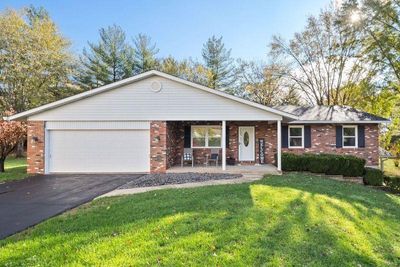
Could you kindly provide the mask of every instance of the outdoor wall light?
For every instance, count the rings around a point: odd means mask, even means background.
[[[33,135],[32,140],[36,142],[40,140],[39,139],[37,136],[34,136]]]

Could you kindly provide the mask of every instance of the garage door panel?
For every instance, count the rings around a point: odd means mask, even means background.
[[[149,160],[150,138],[148,130],[52,130],[49,135],[49,172],[76,172],[89,173],[112,172],[149,172]]]

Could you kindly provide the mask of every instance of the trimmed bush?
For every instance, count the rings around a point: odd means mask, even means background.
[[[382,171],[378,169],[370,168],[365,168],[365,173],[363,177],[363,181],[365,185],[379,186],[383,185],[384,180],[384,176]]]
[[[393,177],[389,176],[385,176],[384,179],[386,186],[390,187],[391,189],[395,191],[400,192],[400,177],[398,176]]]
[[[362,176],[364,173],[365,160],[354,156],[343,155],[325,154],[306,154],[298,155],[290,153],[282,153],[282,170],[287,171],[309,171],[315,173],[323,173],[333,175],[354,176]]]

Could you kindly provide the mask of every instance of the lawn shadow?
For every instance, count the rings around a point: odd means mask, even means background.
[[[375,265],[384,262],[397,262],[393,245],[387,243],[390,239],[387,227],[373,230],[362,220],[371,220],[376,223],[380,217],[391,222],[399,219],[398,213],[392,209],[398,208],[398,203],[378,206],[378,210],[371,210],[371,201],[365,199],[364,194],[336,182],[291,178],[284,178],[277,176],[250,184],[213,186],[201,188],[157,191],[131,196],[101,199],[68,213],[50,220],[29,231],[0,242],[0,249],[8,252],[5,261],[24,264],[30,256],[36,255],[36,261],[44,260],[56,263],[110,264],[124,254],[131,264],[164,265],[235,265],[239,263],[243,265]],[[386,248],[376,253],[381,255],[373,255],[371,251],[382,246]],[[391,200],[380,195],[378,201]],[[342,192],[332,192],[332,185],[336,189]],[[339,213],[343,219],[335,219]],[[353,198],[350,193],[360,198]],[[26,251],[26,243],[30,244]]]

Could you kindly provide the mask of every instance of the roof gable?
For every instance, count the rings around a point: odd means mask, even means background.
[[[204,93],[216,96],[215,98],[220,102],[222,98],[231,103],[234,103],[243,109],[247,109],[251,108],[252,111],[260,112],[264,113],[272,118],[275,118],[283,116],[290,119],[297,119],[297,117],[289,113],[239,98],[217,90],[213,89],[191,82],[157,71],[149,71],[124,80],[120,81],[95,89],[67,98],[24,112],[11,116],[7,119],[12,120],[29,118],[37,119],[44,118],[39,114],[49,114],[57,110],[68,109],[67,106],[80,106],[83,104],[92,104],[88,100],[103,95],[110,95],[109,93],[115,90],[126,88],[137,83],[154,78],[162,79],[164,83],[168,82],[178,84],[197,90],[204,95]],[[237,116],[239,110],[234,109],[230,111]],[[159,99],[159,95],[154,95],[151,100]],[[172,96],[166,100],[164,97],[163,101],[169,102]],[[179,99],[179,95],[175,96]],[[83,102],[80,104],[76,104],[79,102]],[[181,92],[174,92],[179,94]],[[150,101],[147,105],[151,104]],[[217,105],[219,103],[213,103]],[[148,87],[152,85],[147,85]]]

